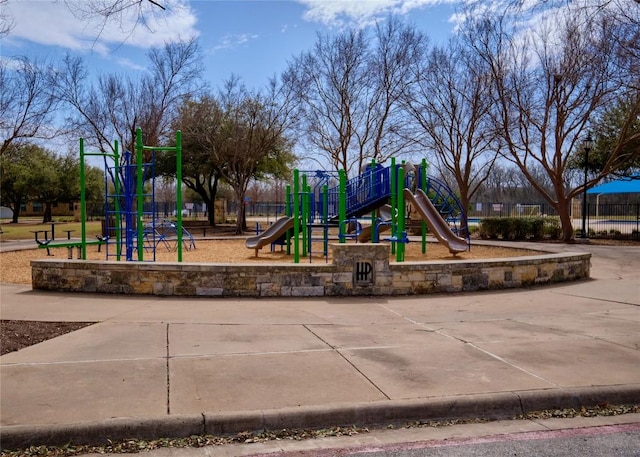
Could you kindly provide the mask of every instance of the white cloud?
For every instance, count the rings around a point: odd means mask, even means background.
[[[0,54],[0,65],[6,69],[11,71],[15,71],[19,70],[24,67],[24,62],[19,59],[15,58],[2,56]]]
[[[141,65],[135,62],[128,58],[118,58],[117,61],[120,66],[132,69],[136,71],[146,71],[147,67]]]
[[[228,34],[222,37],[217,45],[213,47],[213,50],[231,49],[249,42],[250,41],[258,38],[258,34],[243,33],[245,34]]]
[[[88,17],[78,12],[82,9],[82,0],[69,0],[63,1],[47,0],[41,1],[28,0],[7,2],[7,11],[14,21],[15,27],[4,39],[9,40],[14,44],[24,41],[44,45],[58,46],[70,50],[92,50],[103,55],[108,53],[112,48],[125,44],[145,49],[197,36],[196,17],[184,0],[167,0],[163,3],[168,9],[163,10],[146,2],[142,4],[141,17],[137,7],[131,7],[122,13],[107,20],[100,17]]]
[[[312,22],[319,22],[331,26],[340,27],[354,25],[362,26],[375,22],[375,20],[391,14],[408,14],[412,10],[445,3],[455,3],[461,0],[297,0],[307,8],[303,19]]]

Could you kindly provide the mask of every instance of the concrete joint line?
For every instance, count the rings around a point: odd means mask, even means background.
[[[332,345],[327,341],[320,336],[315,332],[308,327],[308,325],[304,324],[303,323],[303,328],[304,328],[320,341],[331,349],[335,351],[336,347]]]
[[[379,304],[377,305],[386,311],[391,313],[409,322],[416,325],[420,326],[422,325],[418,322],[396,311],[381,303],[377,303]]]
[[[370,384],[378,391],[388,400],[391,398],[364,373],[357,367],[343,354],[334,346],[324,339],[319,335],[311,330],[307,325],[303,325],[304,328],[312,334],[323,343],[334,351],[366,380]],[[357,349],[363,349],[361,348],[354,348]]]
[[[342,354],[340,350],[336,350],[336,353],[342,358],[368,382],[388,400],[391,400],[391,397],[384,392],[378,385],[363,372],[352,362],[343,354]]]
[[[171,414],[171,394],[170,385],[171,387],[170,380],[170,349],[169,332],[169,328],[170,324],[168,322],[166,325],[166,375],[167,397],[167,415]]]
[[[499,356],[498,355],[481,348],[472,343],[465,343],[477,350],[495,359],[529,375],[540,380],[552,385],[557,388],[561,388],[561,386],[557,384],[552,381],[538,375],[524,368],[514,364]]]
[[[407,321],[408,322],[421,328],[428,332],[437,334],[444,337],[455,340],[459,339],[445,333],[441,332],[442,328],[431,328],[428,324],[419,322],[406,316],[405,316],[383,304],[377,304],[382,308],[387,311]]]
[[[17,366],[44,366],[67,365],[76,365],[111,362],[120,362],[124,360],[129,361],[144,361],[164,359],[164,356],[160,357],[144,357],[120,358],[113,358],[77,360],[68,360],[49,362],[17,362],[3,363],[2,367]]]
[[[576,294],[571,294],[554,291],[551,292],[559,295],[584,299],[603,302],[614,303],[624,305],[640,307],[640,304],[632,303],[623,301],[606,299],[607,298],[593,297]]]
[[[258,356],[271,355],[294,354],[328,352],[332,352],[333,350],[329,348],[324,348],[320,349],[308,349],[298,350],[276,351],[248,352],[239,352],[221,353],[209,354],[187,355],[174,355],[169,358],[171,359],[198,359],[215,357],[222,358],[241,356],[253,357]]]

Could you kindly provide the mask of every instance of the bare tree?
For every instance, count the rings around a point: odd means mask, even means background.
[[[345,169],[348,173],[353,165],[351,150],[354,137],[354,131],[359,120],[356,105],[362,99],[361,92],[366,90],[369,84],[364,53],[366,48],[365,39],[362,31],[351,31],[332,38],[319,35],[313,51],[304,53],[293,60],[283,76],[284,83],[295,89],[300,103],[302,126],[305,133],[305,138],[311,148],[327,158],[335,169]]]
[[[12,19],[8,13],[6,9],[6,5],[8,4],[8,0],[0,0],[0,38],[9,33],[13,29],[14,23]]]
[[[67,56],[64,60],[64,66],[57,78],[58,92],[61,100],[73,108],[73,114],[68,118],[68,123],[85,136],[88,142],[102,151],[112,151],[114,139],[120,139],[126,149],[133,151],[135,144],[135,132],[138,127],[142,128],[145,144],[161,144],[169,141],[171,137],[169,130],[183,100],[187,99],[201,89],[200,79],[202,68],[197,43],[194,39],[186,42],[166,44],[163,48],[151,50],[148,56],[150,60],[149,73],[136,80],[115,74],[101,76],[96,87],[87,82],[88,73],[81,58]]]
[[[427,38],[412,26],[405,25],[397,17],[391,17],[376,26],[375,35],[375,46],[370,55],[369,71],[372,76],[371,98],[366,106],[366,120],[356,134],[360,151],[359,156],[358,170],[362,171],[368,158],[384,163],[389,158],[411,153],[418,144],[410,129],[411,120],[402,108],[401,100],[403,95],[414,81],[412,72],[413,64],[422,60],[428,44]]]
[[[488,177],[475,196],[474,200],[477,202],[496,203],[515,203],[538,204],[546,203],[543,198],[522,173],[518,167],[508,163],[496,163]],[[535,175],[537,180],[551,192],[553,186],[549,183],[547,174],[539,167],[530,169],[531,174]]]
[[[567,173],[571,156],[581,147],[581,143],[590,126],[590,120],[594,113],[610,104],[623,92],[630,88],[625,84],[624,69],[620,64],[616,40],[612,39],[621,30],[605,16],[598,16],[598,22],[591,18],[591,28],[586,28],[582,10],[574,11],[570,9],[554,17],[537,29],[534,35],[528,35],[515,28],[508,28],[505,18],[485,18],[470,36],[470,42],[489,67],[492,73],[495,105],[494,119],[503,136],[506,148],[505,157],[517,165],[534,187],[559,214],[565,241],[570,241],[574,235],[571,217],[571,200],[583,191],[584,185],[569,183]],[[553,185],[553,191],[549,192],[529,171],[540,166]],[[591,186],[608,173],[610,167],[606,167],[586,185]],[[618,152],[618,148],[610,153],[612,160]]]
[[[95,38],[97,40],[108,25],[113,24],[117,25],[123,33],[127,36],[131,35],[137,27],[141,25],[148,28],[148,16],[153,15],[157,13],[166,11],[165,4],[168,0],[64,0],[67,7],[77,18],[84,21],[89,20],[98,19],[99,23],[98,32]],[[133,21],[129,20],[133,17]]]
[[[5,153],[12,143],[28,139],[48,139],[53,137],[58,133],[53,127],[53,117],[57,108],[57,99],[51,87],[50,69],[48,65],[42,62],[30,61],[26,56],[13,59],[0,59],[0,113],[0,156]]]
[[[349,30],[334,37],[319,36],[313,50],[302,54],[293,60],[283,75],[284,83],[295,90],[301,112],[301,126],[313,154],[319,154],[331,163],[335,170],[343,169],[349,174],[360,173],[370,160],[384,161],[390,156],[404,152],[413,142],[405,133],[406,121],[399,106],[399,100],[404,87],[408,83],[409,65],[420,52],[420,45],[425,38],[410,26],[406,26],[391,17],[388,22],[377,27],[372,40],[364,30]]]
[[[418,124],[421,142],[429,151],[433,151],[437,163],[441,170],[452,176],[460,193],[460,199],[464,208],[468,208],[471,200],[491,173],[501,146],[499,137],[491,121],[490,73],[486,65],[457,39],[453,39],[447,46],[435,48],[424,60],[415,61],[413,84],[405,95],[405,105]],[[466,227],[466,220],[461,225]]]

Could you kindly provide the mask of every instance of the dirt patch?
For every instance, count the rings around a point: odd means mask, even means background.
[[[44,322],[28,321],[0,320],[0,355],[20,350],[25,347],[33,345],[82,328],[93,324],[92,323],[70,322]]]

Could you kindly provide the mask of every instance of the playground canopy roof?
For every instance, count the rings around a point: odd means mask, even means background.
[[[629,177],[622,178],[599,185],[587,190],[587,194],[595,194],[599,195],[606,194],[635,193],[640,193],[640,174],[636,174]]]

